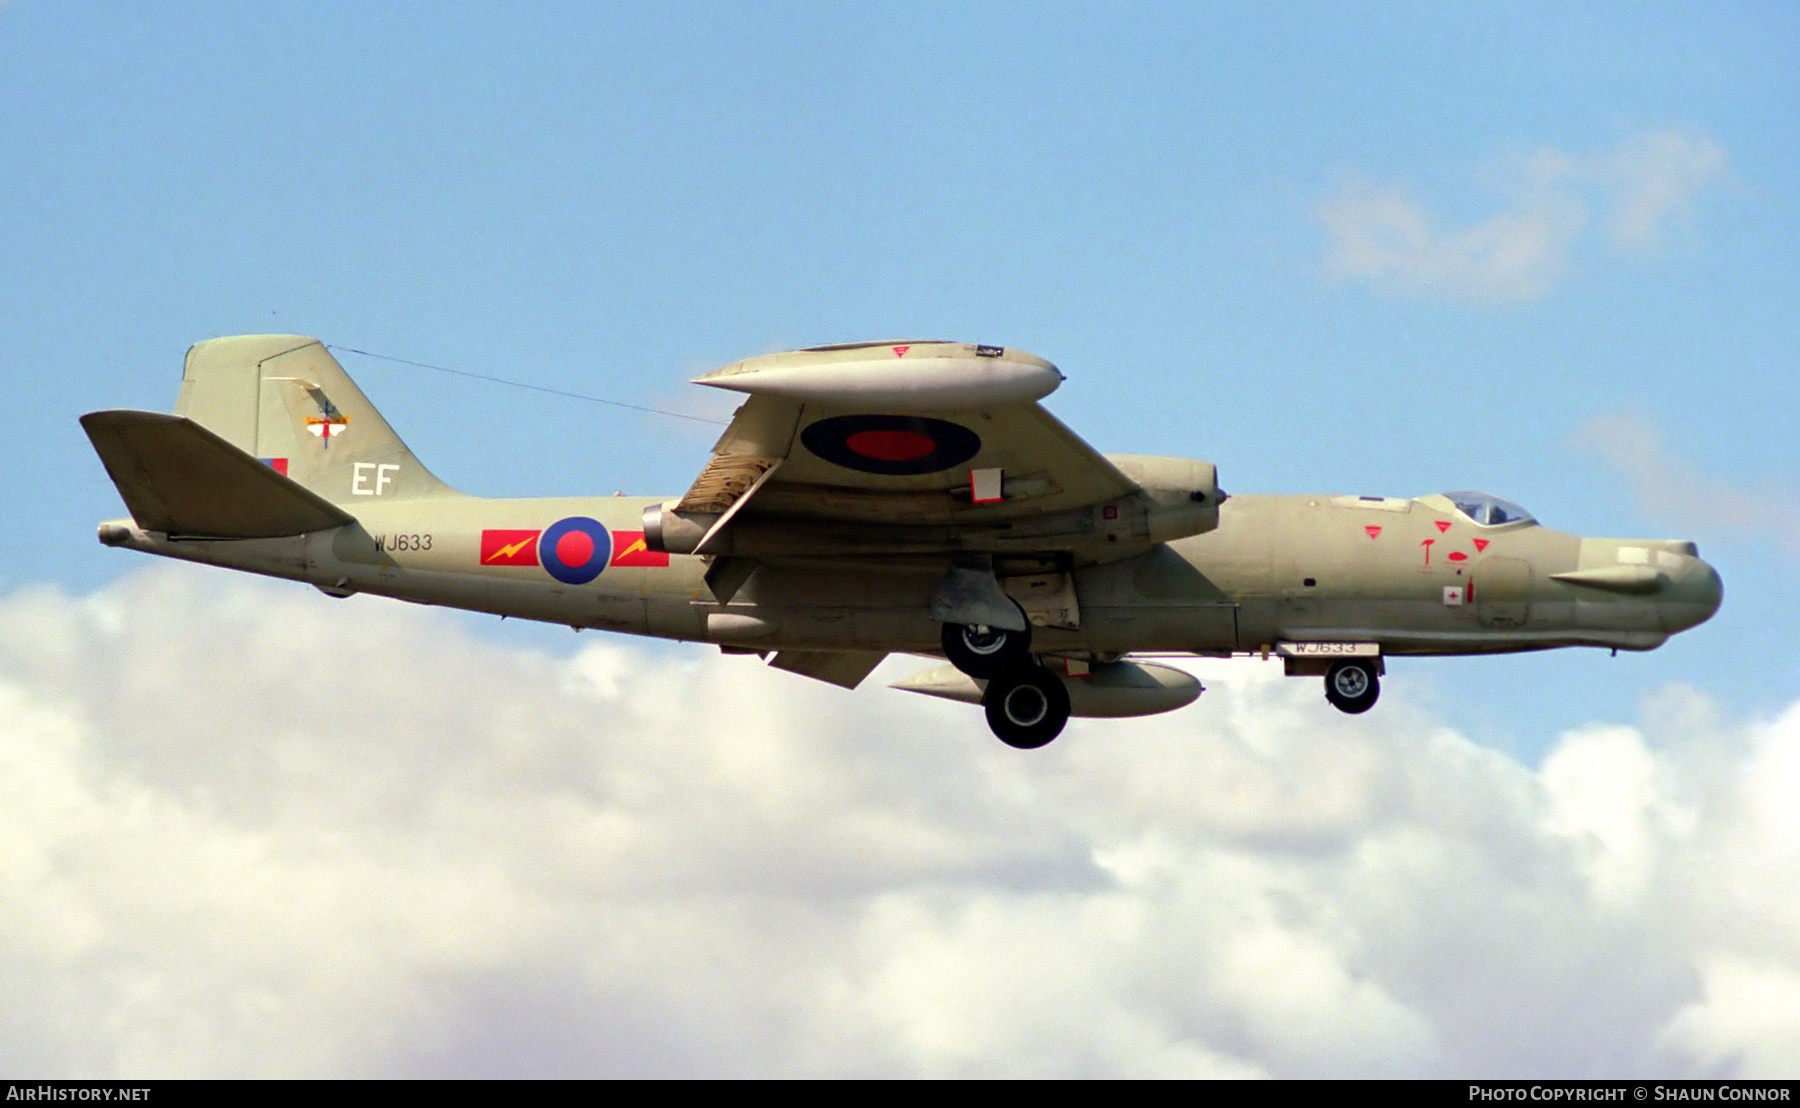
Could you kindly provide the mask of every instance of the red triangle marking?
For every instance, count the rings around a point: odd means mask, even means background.
[[[1489,544],[1490,540],[1477,538],[1472,541],[1478,553],[1484,551]]]
[[[1380,525],[1365,525],[1365,531],[1370,539],[1373,540],[1377,538],[1381,532],[1382,528]]]
[[[1440,533],[1447,532],[1451,525],[1450,521],[1435,521],[1436,526],[1440,532]]]
[[[892,347],[896,357],[902,357],[910,348],[910,344],[908,345],[899,345]]]

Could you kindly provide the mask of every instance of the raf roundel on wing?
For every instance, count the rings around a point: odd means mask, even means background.
[[[824,460],[856,471],[892,476],[907,476],[931,473],[955,467],[973,458],[981,450],[981,440],[974,431],[949,421],[922,416],[872,415],[845,415],[821,420],[805,428],[800,437],[807,450]]]

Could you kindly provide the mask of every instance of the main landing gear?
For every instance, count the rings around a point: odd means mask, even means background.
[[[1379,696],[1379,681],[1375,664],[1372,660],[1361,658],[1340,660],[1330,667],[1325,677],[1325,694],[1331,705],[1346,713],[1359,714],[1368,711],[1376,702]]]
[[[941,631],[941,643],[944,655],[961,672],[978,679],[994,677],[1001,673],[1029,663],[1030,625],[1019,631],[1011,631],[985,625],[943,623]]]
[[[1007,745],[1020,749],[1035,749],[1048,743],[1060,733],[1069,718],[1071,706],[1068,692],[1059,676],[1034,662],[1027,661],[990,679],[982,701],[990,728]]]
[[[1069,694],[1060,677],[1037,663],[1030,653],[1030,626],[1016,632],[984,625],[944,623],[940,639],[944,655],[962,673],[987,683],[982,700],[989,726],[1002,741],[1015,748],[1032,749],[1043,746],[1056,737],[1066,725],[1071,709]]]

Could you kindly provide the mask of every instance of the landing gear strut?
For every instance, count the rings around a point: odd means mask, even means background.
[[[1375,704],[1379,696],[1379,681],[1374,663],[1366,658],[1345,659],[1332,665],[1325,677],[1325,696],[1333,706],[1346,713],[1359,714],[1367,711]]]
[[[989,681],[982,701],[990,728],[1007,745],[1021,749],[1034,749],[1047,744],[1061,732],[1071,714],[1069,695],[1060,678],[1043,667],[1027,661],[1007,670]]]

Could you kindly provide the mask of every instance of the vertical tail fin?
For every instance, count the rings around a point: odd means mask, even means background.
[[[207,340],[189,348],[176,411],[333,503],[354,503],[365,497],[414,498],[456,494],[420,464],[318,339],[289,335],[248,335]]]

